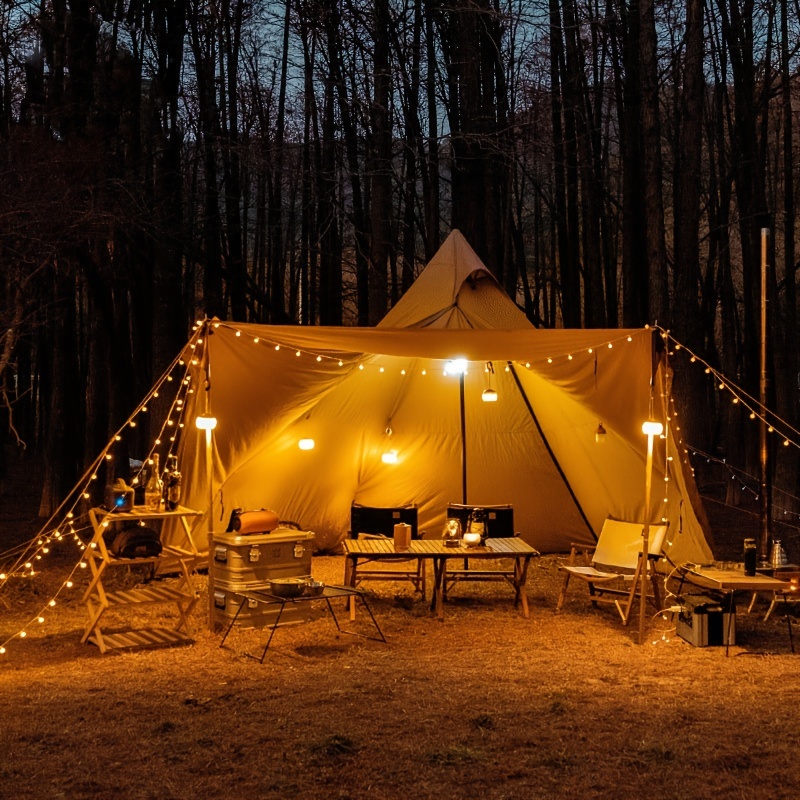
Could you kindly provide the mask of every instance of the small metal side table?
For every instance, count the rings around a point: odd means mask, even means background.
[[[284,608],[289,604],[318,601],[325,601],[327,607],[339,633],[358,636],[375,641],[387,642],[367,602],[362,591],[346,586],[326,585],[321,594],[306,594],[293,598],[283,598],[265,591],[246,590],[236,591],[235,595],[241,597],[242,601],[224,634],[219,647],[223,647],[228,636],[235,624],[240,613],[248,602],[267,605],[279,605],[280,609],[274,623],[268,626],[270,633],[260,658],[250,654],[246,654],[263,662],[272,640],[276,629],[279,625]],[[367,612],[377,632],[378,636],[370,636],[359,632],[342,629],[333,608],[331,600],[338,598],[359,598],[364,608]]]
[[[791,583],[758,572],[753,576],[744,575],[743,570],[723,569],[712,566],[702,566],[686,564],[679,567],[681,586],[685,580],[694,585],[719,591],[726,597],[730,622],[735,611],[735,597],[737,592],[773,592],[782,594],[785,600],[787,591],[791,591]],[[790,618],[787,613],[787,623],[791,653],[795,652]],[[729,644],[726,640],[726,657],[729,653]]]

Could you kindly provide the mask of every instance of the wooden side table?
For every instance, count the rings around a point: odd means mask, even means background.
[[[201,512],[182,507],[170,512],[135,507],[131,512],[112,512],[104,508],[92,508],[89,517],[94,533],[86,552],[86,559],[91,569],[92,579],[83,596],[90,619],[80,641],[97,645],[102,654],[111,650],[147,649],[193,643],[189,633],[189,615],[199,599],[191,578],[200,557],[193,538],[189,519],[201,517]],[[184,528],[189,544],[189,550],[172,546],[164,548],[159,556],[144,558],[117,558],[108,551],[104,535],[110,526],[121,523],[138,524],[148,521],[162,521],[168,519],[178,519]],[[181,578],[175,587],[156,585],[124,590],[108,591],[103,584],[104,576],[109,568],[142,564],[156,565],[165,561],[178,564]],[[151,604],[174,604],[178,618],[174,629],[154,628],[135,628],[105,633],[100,623],[108,611],[129,610]]]

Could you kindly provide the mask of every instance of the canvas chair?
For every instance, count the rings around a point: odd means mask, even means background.
[[[634,601],[639,589],[641,564],[642,524],[606,519],[597,542],[593,548],[572,544],[568,564],[559,566],[566,576],[558,599],[557,610],[561,610],[571,578],[578,578],[587,584],[592,605],[605,604],[614,605],[622,618],[623,624],[627,625]],[[660,556],[668,525],[650,525],[648,559],[652,562],[657,560]],[[656,608],[661,607],[659,586],[656,573],[651,564],[650,576]],[[586,563],[578,564],[580,557]]]
[[[521,535],[514,528],[513,506],[509,504],[499,505],[485,505],[451,504],[447,508],[447,519],[458,518],[461,524],[462,531],[466,532],[468,520],[473,510],[480,509],[485,512],[486,520],[486,538],[511,538]],[[513,569],[478,569],[470,568],[468,556],[464,561],[463,569],[452,569],[446,565],[446,573],[444,577],[444,589],[445,593],[457,583],[461,581],[506,581],[513,586],[515,577]]]
[[[349,534],[350,538],[393,538],[395,524],[406,523],[411,527],[411,539],[418,539],[424,537],[424,530],[421,534],[418,529],[418,516],[417,509],[414,505],[399,507],[378,507],[364,506],[354,503],[351,507],[351,521]],[[426,580],[425,563],[423,559],[411,557],[405,558],[399,557],[382,569],[377,567],[362,570],[360,564],[357,570],[357,583],[367,580],[398,581],[409,581],[425,600],[426,594]],[[408,565],[408,569],[395,569],[396,564]],[[359,563],[367,563],[371,559],[364,559]]]

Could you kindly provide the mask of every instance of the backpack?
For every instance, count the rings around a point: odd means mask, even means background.
[[[118,558],[129,559],[154,557],[161,554],[162,548],[159,534],[153,529],[136,525],[124,528],[115,534],[108,549],[112,555]]]

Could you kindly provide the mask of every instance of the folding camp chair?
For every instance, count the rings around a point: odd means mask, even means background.
[[[414,505],[399,507],[376,507],[364,506],[354,503],[351,508],[350,538],[393,538],[395,524],[406,523],[411,527],[411,539],[420,539],[424,534],[419,534],[417,509]],[[399,581],[409,581],[425,600],[426,594],[426,576],[424,559],[399,555],[397,559],[393,559],[387,568],[381,569],[377,567],[366,569],[361,568],[360,563],[366,563],[371,559],[365,559],[359,563],[356,573],[357,585],[366,580]],[[409,565],[409,569],[394,569],[395,564]]]
[[[602,603],[614,605],[622,618],[623,624],[627,625],[640,581],[643,524],[606,519],[595,547],[572,544],[568,565],[559,566],[565,573],[565,580],[558,599],[557,610],[561,609],[572,576],[585,581],[588,587],[592,604],[596,606]],[[668,524],[650,526],[648,562],[656,561],[660,556]],[[656,607],[661,608],[660,591],[655,570],[651,562],[649,572]],[[591,553],[591,562],[581,566],[576,560],[581,557],[587,563]]]
[[[447,519],[457,518],[460,522],[462,530],[466,532],[469,518],[473,510],[482,510],[485,515],[485,533],[487,538],[510,538],[521,535],[514,528],[513,506],[509,504],[501,505],[486,505],[482,506],[459,504],[450,504],[447,508]],[[463,580],[478,581],[506,581],[514,586],[515,574],[513,569],[474,569],[469,567],[469,558],[464,558],[464,569],[451,569],[448,565],[444,580],[445,597],[449,588]]]

